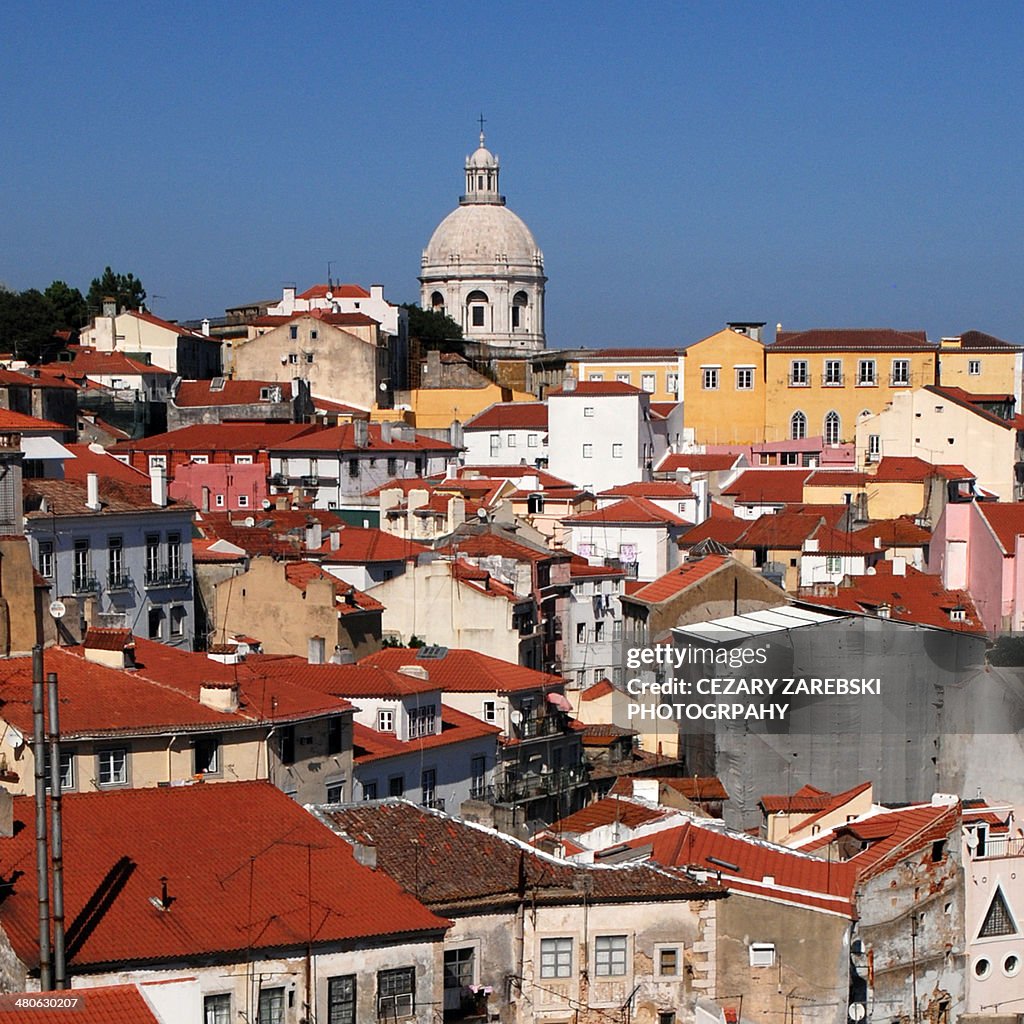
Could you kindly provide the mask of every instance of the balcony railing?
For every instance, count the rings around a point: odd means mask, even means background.
[[[319,487],[320,479],[318,474],[310,474],[301,476],[301,485],[304,487]]]
[[[145,586],[150,588],[165,587],[178,587],[188,585],[191,580],[190,574],[182,568],[175,568],[162,567],[154,569],[147,569],[145,573]]]
[[[788,383],[790,387],[809,387],[811,383],[811,373],[797,374],[790,373],[788,377]]]
[[[892,387],[910,387],[910,381],[909,376],[894,374],[889,376],[889,385]]]
[[[513,733],[517,739],[523,740],[555,735],[564,733],[566,728],[563,716],[556,714],[550,714],[543,716],[527,718],[518,725],[513,727]]]
[[[73,577],[73,588],[76,593],[93,593],[100,591],[100,583],[96,576],[92,573],[76,573]]]
[[[518,777],[507,778],[494,784],[494,795],[497,803],[514,803],[563,792],[588,783],[588,773],[584,765],[569,768],[563,767],[546,772],[532,773]]]
[[[128,573],[122,572],[109,572],[107,576],[107,589],[112,591],[121,590],[129,590],[133,589],[133,582],[132,578]]]
[[[479,800],[488,801],[494,798],[494,787],[483,783],[473,782],[470,788],[470,798],[474,800]]]
[[[822,383],[824,387],[840,387],[844,386],[844,377],[841,373],[837,375],[828,375],[823,379]]]
[[[983,852],[974,851],[974,859],[987,859],[1017,857],[1024,857],[1024,838],[1018,837],[987,837],[983,847]]]

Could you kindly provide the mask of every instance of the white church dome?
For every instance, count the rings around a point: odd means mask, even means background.
[[[507,262],[511,266],[535,268],[542,265],[542,255],[532,234],[523,221],[505,206],[485,204],[467,204],[452,211],[436,228],[424,252],[423,265],[431,267],[456,264],[491,265]]]

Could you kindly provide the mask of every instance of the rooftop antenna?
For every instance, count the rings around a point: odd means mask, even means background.
[[[329,292],[333,291],[332,266],[335,260],[327,260],[328,282],[328,290]],[[333,297],[329,295],[326,297],[330,298]]]

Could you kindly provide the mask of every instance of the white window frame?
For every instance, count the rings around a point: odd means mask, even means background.
[[[614,977],[625,977],[629,972],[628,968],[629,960],[629,938],[627,934],[597,935],[594,941],[594,971],[595,977],[609,978]]]
[[[754,390],[755,384],[755,366],[734,366],[735,374],[735,389],[739,391],[750,391]]]
[[[710,390],[717,391],[720,387],[720,366],[707,365],[701,367],[702,383],[702,390]]]
[[[127,747],[107,747],[97,750],[96,755],[97,785],[102,788],[113,788],[129,785],[129,753]],[[120,755],[120,765],[119,770],[116,763],[116,755]],[[102,778],[107,774],[107,779]]]
[[[861,387],[873,386],[877,386],[878,381],[877,374],[877,364],[875,359],[861,359],[858,361],[857,374],[857,385]]]
[[[611,454],[613,459],[623,459],[624,446],[622,443],[613,443]]]
[[[540,952],[539,957],[540,969],[539,973],[541,979],[560,979],[572,977],[573,959],[573,939],[569,937],[548,937],[540,939]]]
[[[973,376],[980,376],[982,372],[982,363],[980,359],[970,359],[968,362],[968,375]]]
[[[892,365],[891,382],[893,386],[901,386],[910,384],[910,360],[903,358],[893,358]]]
[[[396,731],[395,726],[395,714],[394,709],[386,708],[379,708],[377,711],[377,731],[384,733],[393,733]]]
[[[776,948],[774,943],[758,942],[751,942],[749,945],[749,966],[754,967],[774,967],[776,958]]]
[[[789,385],[796,387],[804,387],[809,386],[809,366],[808,361],[804,359],[790,361]]]
[[[824,362],[824,368],[822,382],[823,386],[832,387],[843,386],[843,362],[839,359],[826,359]]]
[[[584,443],[582,446],[582,459],[591,459],[593,456],[593,443]]]
[[[641,389],[650,394],[656,393],[657,388],[657,377],[655,373],[643,373],[641,376]]]

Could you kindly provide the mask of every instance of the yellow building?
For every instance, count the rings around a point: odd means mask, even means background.
[[[684,427],[692,431],[695,444],[748,444],[764,440],[765,410],[765,346],[760,339],[760,325],[729,325],[724,329],[686,348],[684,363]]]
[[[891,329],[817,329],[800,332],[779,332],[774,343],[765,348],[765,420],[762,440],[771,441],[821,436],[827,445],[854,440],[857,420],[864,415],[877,413],[887,406],[895,393],[935,383],[936,346],[928,341],[924,331],[899,331]]]
[[[577,358],[567,364],[567,371],[580,381],[617,381],[627,383],[649,393],[653,402],[677,401],[683,396],[680,392],[680,373],[681,351],[673,348],[607,348],[577,353]]]
[[[938,354],[939,367],[938,382],[944,387],[958,387],[972,394],[999,395],[1013,395],[1016,400],[1016,411],[1021,412],[1021,389],[1024,372],[1024,349],[978,331],[969,331],[957,337],[942,338]]]
[[[410,391],[408,403],[411,407],[411,415],[404,418],[420,431],[445,429],[451,426],[453,420],[464,422],[498,402],[520,401],[535,402],[535,398],[530,394],[499,387],[496,383],[476,388],[421,388]],[[383,418],[396,419],[395,410],[384,410]]]

